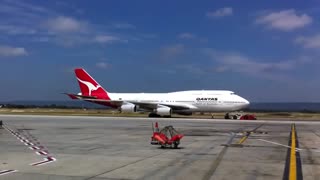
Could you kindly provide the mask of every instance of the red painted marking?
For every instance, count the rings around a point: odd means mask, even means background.
[[[158,128],[158,122],[155,123],[155,128]]]
[[[37,151],[36,153],[39,155],[47,155],[49,153],[45,151]]]
[[[33,163],[29,165],[36,166],[43,165],[49,163],[56,161],[57,160],[53,157],[47,156],[49,157],[47,157],[43,159],[45,160],[34,163]]]
[[[36,146],[31,146],[33,147],[29,147],[30,149],[35,150],[39,150],[40,148]]]

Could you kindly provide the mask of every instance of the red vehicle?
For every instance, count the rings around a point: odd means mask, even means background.
[[[168,147],[178,148],[179,143],[180,145],[180,140],[182,139],[184,135],[179,133],[179,132],[174,129],[173,126],[166,126],[161,130],[159,132],[158,122],[155,123],[155,130],[153,126],[153,135],[151,138],[151,144],[154,145],[160,145],[162,149],[163,148],[170,146]]]
[[[246,115],[242,115],[240,118],[240,120],[256,120],[256,119],[255,115],[249,114],[244,114]]]
[[[253,114],[236,113],[235,113],[228,113],[225,115],[225,119],[232,119],[247,120],[257,120],[256,116]]]

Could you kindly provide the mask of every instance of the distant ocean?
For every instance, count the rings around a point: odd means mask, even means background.
[[[252,111],[286,111],[313,112],[320,112],[320,103],[307,103],[303,102],[295,103],[280,103],[274,102],[276,103],[267,102],[269,103],[259,102],[252,102],[247,110]],[[10,102],[0,102],[0,104],[4,104],[25,105],[46,106],[54,105],[59,106],[75,107],[84,108],[107,108],[107,107],[87,102],[83,101],[12,101]]]

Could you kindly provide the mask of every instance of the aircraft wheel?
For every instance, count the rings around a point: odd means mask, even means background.
[[[154,113],[150,113],[148,117],[160,117],[160,116]]]
[[[174,142],[174,148],[177,149],[179,144],[178,142]]]
[[[227,114],[225,114],[224,118],[226,119],[230,119],[229,114],[228,112]]]

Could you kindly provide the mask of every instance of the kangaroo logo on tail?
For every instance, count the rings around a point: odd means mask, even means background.
[[[75,68],[75,73],[82,95],[87,96],[95,96],[96,98],[110,100],[110,97],[108,96],[108,92],[96,81],[83,69],[81,68],[77,68],[76,70]]]
[[[99,85],[99,84],[95,86],[91,83],[86,81],[80,80],[82,79],[77,78],[79,82],[80,82],[85,85],[86,85],[89,91],[89,96],[91,96],[91,92],[94,91],[95,91],[100,88],[102,87]]]

